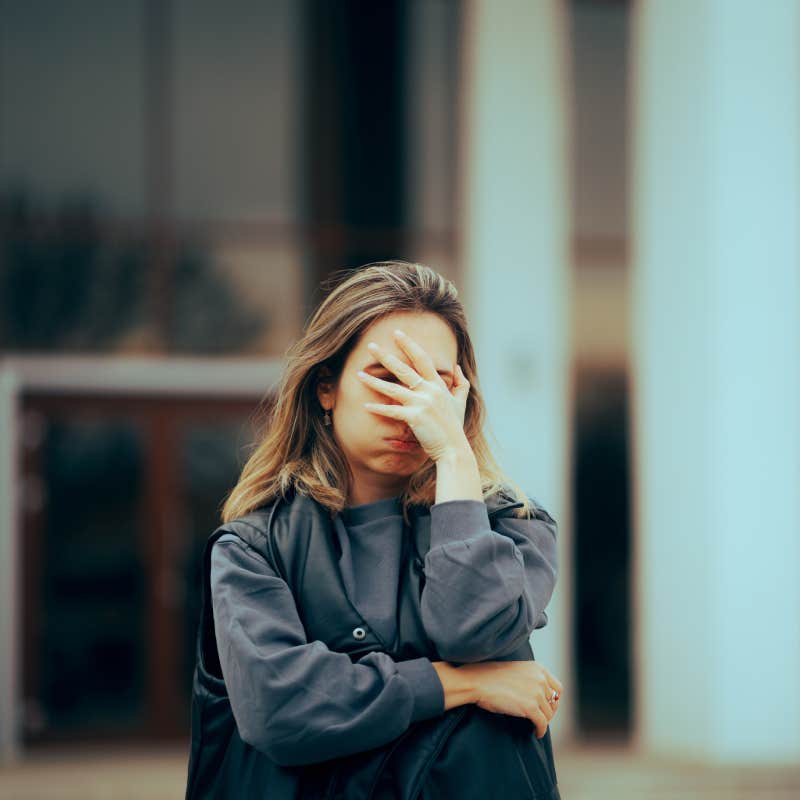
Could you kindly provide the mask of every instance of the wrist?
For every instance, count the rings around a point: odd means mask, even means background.
[[[444,452],[436,462],[436,489],[435,502],[439,503],[453,499],[466,499],[483,500],[482,481],[476,457],[465,436],[462,445],[456,445]]]
[[[436,464],[456,464],[475,460],[475,456],[468,439],[463,433],[460,438],[443,451],[434,459]]]
[[[464,664],[456,668],[468,691],[470,699],[469,702],[476,704],[480,701],[481,695],[481,686],[480,677],[483,664],[479,662]]]
[[[473,671],[469,669],[470,664],[460,667],[456,667],[446,661],[436,661],[431,663],[439,676],[444,692],[445,710],[461,705],[475,703],[478,699],[478,690]]]

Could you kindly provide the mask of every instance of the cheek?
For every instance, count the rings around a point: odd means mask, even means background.
[[[341,387],[339,401],[348,408],[351,412],[361,410],[364,402],[370,400],[367,387],[357,378],[347,381],[347,383]]]
[[[364,402],[375,402],[378,396],[378,394],[373,387],[367,384],[356,376],[349,385],[347,389],[347,394],[349,405],[358,405],[360,408]]]

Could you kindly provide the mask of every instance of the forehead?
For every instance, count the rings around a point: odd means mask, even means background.
[[[457,358],[457,340],[449,325],[439,316],[431,312],[418,313],[406,312],[396,312],[380,319],[367,328],[361,336],[353,354],[361,360],[375,361],[375,357],[367,346],[370,341],[374,341],[387,350],[405,361],[410,360],[396,340],[393,332],[395,328],[399,328],[430,355],[437,369],[451,370]]]

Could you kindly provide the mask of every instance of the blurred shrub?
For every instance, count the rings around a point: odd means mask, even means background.
[[[121,227],[105,221],[89,199],[70,200],[54,213],[41,211],[26,192],[12,192],[0,198],[0,349],[18,351],[132,351],[211,354],[244,352],[252,342],[262,337],[270,321],[263,312],[244,307],[234,288],[217,269],[198,242],[179,241],[165,254],[157,249],[147,230]]]

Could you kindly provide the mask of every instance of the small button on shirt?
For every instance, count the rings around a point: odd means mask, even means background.
[[[407,534],[404,524],[400,495],[364,504],[344,508],[334,519],[334,526],[341,549],[340,568],[347,592],[354,606],[389,650],[394,649],[397,632],[397,593],[403,550],[403,539]],[[366,633],[357,627],[353,632],[354,639],[363,639]]]

